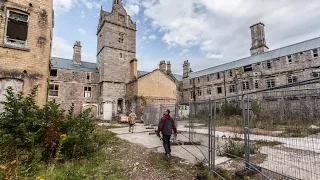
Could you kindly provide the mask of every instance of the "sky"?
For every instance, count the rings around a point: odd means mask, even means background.
[[[157,68],[161,60],[171,61],[173,73],[182,74],[182,65],[185,60],[189,60],[192,70],[196,71],[250,56],[251,39],[250,26],[259,22],[265,23],[266,44],[271,50],[310,39],[320,37],[320,3],[316,0],[191,0],[122,0],[122,4],[132,19],[137,24],[136,57],[138,61],[138,70],[151,71]],[[82,47],[82,61],[96,62],[97,44],[97,31],[98,19],[101,7],[110,13],[112,5],[112,0],[53,0],[55,13],[54,22],[54,31],[52,56],[72,59],[74,41],[81,41]]]

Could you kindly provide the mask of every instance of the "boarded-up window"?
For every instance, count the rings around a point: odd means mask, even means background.
[[[1,102],[5,102],[6,100],[6,89],[11,86],[13,90],[14,93],[17,93],[22,91],[23,89],[23,81],[15,79],[0,79],[0,112],[1,112],[4,106]]]
[[[7,18],[5,40],[6,43],[9,44],[19,46],[26,46],[27,41],[28,29],[28,25],[29,17],[28,15],[12,11],[8,11]]]

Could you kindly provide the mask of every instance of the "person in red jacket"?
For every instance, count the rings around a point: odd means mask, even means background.
[[[177,135],[177,129],[172,117],[170,115],[170,110],[166,110],[164,113],[163,117],[160,119],[157,132],[157,136],[160,137],[160,132],[162,133],[163,139],[162,137],[163,143],[163,145],[165,150],[165,154],[167,158],[170,158],[171,154],[171,146],[170,139],[172,134],[172,130],[174,133],[176,137]]]

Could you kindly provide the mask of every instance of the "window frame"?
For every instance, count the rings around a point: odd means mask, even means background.
[[[59,97],[59,94],[60,84],[56,83],[49,83],[49,87],[48,90],[49,88],[48,96],[53,97]],[[56,96],[54,95],[49,94],[52,92],[57,92],[57,95]],[[50,89],[50,85],[53,85],[53,90]],[[56,85],[58,88],[59,89],[55,89]]]
[[[298,81],[298,79],[296,75],[288,75],[287,78],[287,83],[289,84],[294,83]]]
[[[4,33],[4,44],[6,44],[12,46],[18,47],[22,47],[26,48],[28,45],[28,40],[29,26],[30,14],[29,14],[25,12],[20,11],[11,9],[7,9],[5,22]],[[25,42],[24,45],[21,45],[13,43],[8,42],[7,36],[8,28],[8,23],[10,18],[9,18],[10,16],[10,12],[14,12],[19,14],[26,15],[28,18],[26,22],[27,24],[27,37]],[[21,21],[24,22],[26,21]],[[19,41],[18,39],[17,41]]]
[[[52,77],[57,77],[58,75],[58,69],[54,69],[50,69],[50,73],[49,76]],[[53,70],[57,71],[56,72],[56,76],[52,76],[51,73]]]
[[[275,79],[267,79],[266,81],[267,85],[267,89],[268,88],[272,88],[276,86],[276,83]],[[273,83],[273,87],[272,85]],[[270,84],[270,87],[269,86]]]
[[[314,58],[318,58],[319,56],[319,49],[316,48],[311,50],[312,54],[313,59]],[[316,52],[315,54],[314,50],[316,50]],[[316,56],[315,55],[316,53]]]
[[[235,93],[235,85],[233,84],[231,85],[229,85],[229,93]]]
[[[197,96],[200,96],[198,97],[202,96],[202,91],[203,90],[199,89],[197,91]]]
[[[243,81],[242,84],[242,90],[250,90],[250,88],[249,81]]]
[[[222,90],[223,91],[221,86],[220,86],[218,87],[217,88],[217,94],[222,94]],[[220,90],[220,91],[219,92],[219,90]]]
[[[90,86],[84,86],[84,98],[92,98],[92,87]]]

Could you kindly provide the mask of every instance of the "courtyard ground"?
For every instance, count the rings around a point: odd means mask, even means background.
[[[320,136],[318,135],[302,138],[287,138],[271,136],[250,134],[250,140],[253,141],[279,142],[280,144],[273,146],[267,145],[259,149],[259,152],[251,158],[251,162],[269,170],[292,177],[313,180],[320,179],[320,153]],[[184,145],[172,146],[172,155],[184,160],[180,163],[191,165],[204,160],[208,159],[208,130],[200,124],[194,124],[195,128],[193,128],[193,140],[202,144],[196,146]],[[139,145],[144,149],[153,152],[163,153],[162,143],[156,135],[148,133],[154,132],[154,129],[148,129],[141,124],[140,124],[135,127],[135,133],[128,133],[128,126],[109,129],[113,132],[120,138]],[[231,159],[226,157],[216,156],[216,160],[215,164],[230,171],[235,172],[244,168],[244,162],[238,159]],[[218,144],[221,147],[225,143],[225,139],[237,137],[240,141],[244,138],[242,134],[235,133],[228,131],[216,131],[216,137]],[[179,122],[178,129],[180,132],[176,141],[188,141],[189,133],[188,135],[189,128],[185,126],[189,123],[186,122]]]

